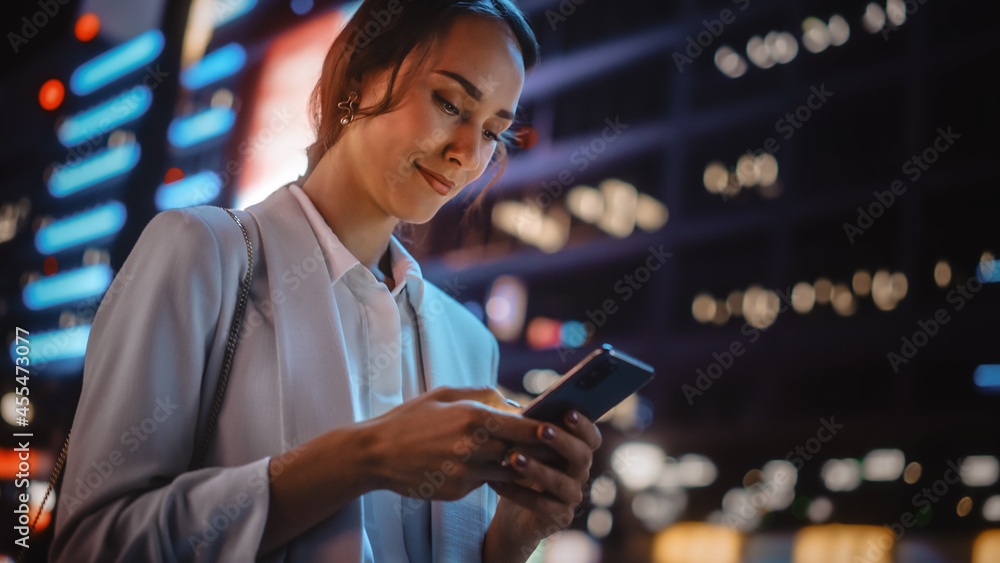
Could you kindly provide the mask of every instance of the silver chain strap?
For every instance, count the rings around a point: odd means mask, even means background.
[[[247,247],[248,266],[246,274],[241,284],[241,289],[223,360],[223,365],[216,389],[212,411],[209,418],[201,447],[192,465],[192,470],[201,468],[207,456],[208,448],[212,438],[230,374],[236,345],[238,340],[252,279],[253,263],[253,250],[247,231],[238,217],[230,209],[224,209],[233,219],[241,229]],[[47,490],[39,506],[39,510],[30,525],[30,533],[33,533],[38,520],[60,474],[66,459],[72,429],[71,428],[50,477]],[[18,560],[23,562],[26,550],[22,547],[18,555]]]

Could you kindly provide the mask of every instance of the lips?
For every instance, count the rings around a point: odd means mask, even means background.
[[[414,165],[432,188],[442,195],[448,195],[455,186],[454,182],[447,179],[443,176],[437,173],[422,167],[414,161]]]

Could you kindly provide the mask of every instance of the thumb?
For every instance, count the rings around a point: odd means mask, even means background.
[[[515,414],[520,414],[522,410],[521,405],[514,401],[506,398],[496,387],[484,386],[480,387],[463,388],[443,387],[435,389],[437,399],[444,402],[450,402],[464,400],[476,401],[504,412]]]

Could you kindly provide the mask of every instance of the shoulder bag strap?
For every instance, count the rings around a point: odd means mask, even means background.
[[[201,447],[191,469],[199,469],[203,467],[214,432],[228,382],[232,365],[236,344],[237,344],[252,280],[253,262],[253,249],[245,227],[237,216],[230,209],[224,209],[241,229],[247,247],[248,267],[241,288],[223,360],[223,364],[217,385],[211,413],[207,425]]]
[[[241,229],[247,247],[248,266],[246,274],[241,284],[240,293],[223,360],[222,370],[218,381],[212,409],[201,446],[197,454],[196,463],[192,464],[192,469],[198,469],[203,466],[214,431],[231,370],[233,358],[241,327],[252,279],[253,263],[253,249],[245,227],[237,216],[230,209],[223,209],[228,213]],[[35,526],[62,470],[66,457],[72,429],[71,428],[50,477],[47,490],[39,506],[39,510],[30,525],[30,533],[34,533]],[[23,560],[24,551],[23,547],[19,555],[19,560]]]

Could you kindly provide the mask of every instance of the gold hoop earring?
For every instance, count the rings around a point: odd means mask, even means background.
[[[348,96],[347,100],[337,103],[338,108],[347,112],[347,115],[341,118],[340,122],[342,125],[346,125],[352,122],[354,117],[354,112],[357,105],[356,101],[359,94],[355,91],[351,91]]]

